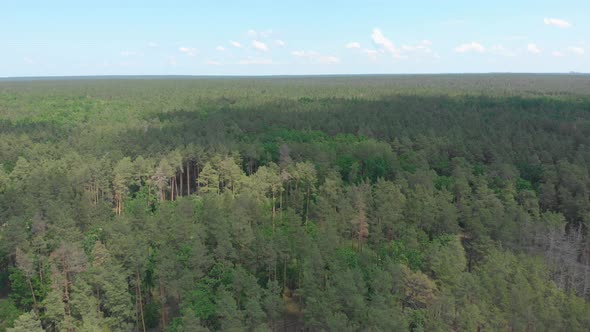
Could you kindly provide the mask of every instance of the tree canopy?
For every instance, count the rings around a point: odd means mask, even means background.
[[[0,82],[0,331],[270,331],[307,329],[322,331],[587,331],[590,327],[590,258],[588,230],[590,223],[590,77],[584,75],[430,75],[421,76],[369,76],[347,77],[51,80]]]

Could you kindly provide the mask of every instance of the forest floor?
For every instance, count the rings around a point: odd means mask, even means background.
[[[283,326],[276,326],[275,330],[278,331],[291,332],[295,332],[304,331],[304,326],[303,313],[301,309],[300,304],[301,299],[299,296],[295,295],[289,291],[284,293],[283,299],[285,306],[285,313],[283,321]]]

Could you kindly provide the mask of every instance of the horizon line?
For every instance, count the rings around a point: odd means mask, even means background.
[[[453,72],[431,73],[367,73],[345,74],[283,74],[261,75],[240,75],[226,74],[210,75],[176,74],[138,74],[128,75],[124,74],[104,75],[99,74],[95,75],[58,75],[36,76],[0,76],[0,81],[23,80],[41,80],[64,79],[119,79],[148,78],[160,79],[167,78],[183,78],[187,79],[194,78],[284,78],[325,77],[351,77],[374,76],[428,76],[463,75],[467,76],[484,75],[569,75],[575,76],[578,75],[582,76],[586,75],[590,75],[590,72],[582,72],[570,71],[568,72]]]

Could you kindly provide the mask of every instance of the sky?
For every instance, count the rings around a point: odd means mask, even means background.
[[[410,1],[251,0],[167,1],[132,0],[64,1],[0,0],[0,77],[111,75],[289,75],[526,72],[590,72],[590,1],[501,0],[491,1],[416,0]]]

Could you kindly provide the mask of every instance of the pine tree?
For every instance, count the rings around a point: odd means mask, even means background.
[[[6,332],[45,332],[41,326],[41,322],[33,311],[30,312],[22,314],[18,318],[14,323],[14,326],[11,328],[7,328]]]

